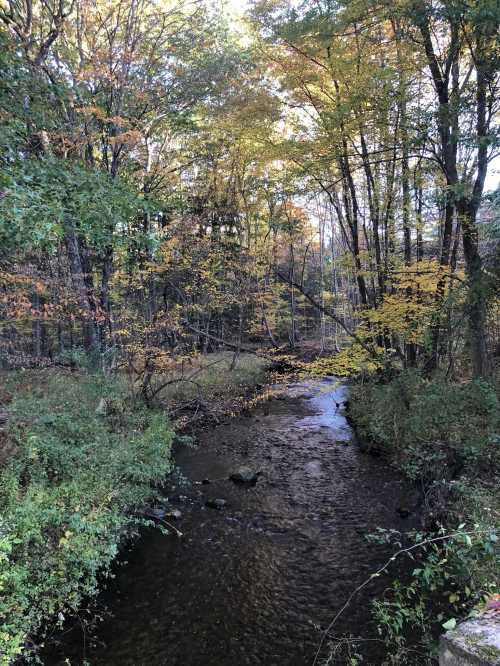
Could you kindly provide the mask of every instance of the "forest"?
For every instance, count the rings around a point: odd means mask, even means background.
[[[349,664],[425,666],[438,663],[438,637],[470,616],[500,618],[500,3],[496,0],[143,0],[0,0],[0,665],[31,663],[148,666]],[[254,544],[226,556],[251,580],[242,595],[262,595],[252,613],[247,608],[241,636],[231,623],[206,662],[199,633],[190,633],[189,605],[167,577],[163,584],[198,651],[185,647],[170,624],[164,628],[168,651],[142,656],[114,641],[112,651],[91,653],[103,590],[112,585],[125,548],[160,531],[173,568],[185,523],[194,541],[206,513],[215,532],[223,516],[242,523],[257,496],[261,505],[285,507],[287,550],[263,526],[271,564],[302,544],[312,519],[319,531],[310,545],[326,584],[338,575],[325,535],[338,527],[351,539],[352,525],[331,526],[341,483],[347,486],[348,504],[368,513],[360,535],[371,555],[364,576],[341,574],[350,584],[314,614],[307,615],[308,594],[293,599],[305,617],[290,620],[291,643],[280,634],[293,604],[272,605]],[[223,476],[247,455],[259,472],[219,487],[211,477],[194,481],[204,455],[216,457]],[[284,493],[321,467],[325,491],[320,501],[311,495],[306,508]],[[304,449],[293,433],[313,410],[324,410],[330,433],[322,445],[314,425],[303,435],[323,450]],[[272,437],[288,437],[290,474],[278,470]],[[205,503],[201,509],[173,509],[164,497],[190,481],[179,497]],[[285,585],[306,585],[299,564],[282,560]],[[398,505],[371,517],[370,507],[390,503],[387,486],[406,488]],[[84,627],[85,655],[74,655],[75,625]],[[203,437],[235,440],[223,454]],[[220,593],[216,612],[238,615]],[[259,603],[269,606],[265,634]],[[184,580],[193,573],[187,562],[180,565]],[[338,418],[351,443],[344,447]],[[192,551],[191,568],[204,569]],[[353,606],[367,607],[357,619]],[[366,473],[366,498],[359,490]],[[349,556],[357,571],[356,549]]]

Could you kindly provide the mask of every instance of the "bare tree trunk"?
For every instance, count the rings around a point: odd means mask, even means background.
[[[80,248],[79,241],[76,233],[74,221],[69,220],[65,220],[65,242],[67,250],[72,281],[81,315],[82,326],[85,348],[90,351],[94,351],[98,349],[98,339],[97,330],[95,322],[95,307],[93,307],[93,298],[88,291],[88,278],[86,279]]]
[[[416,214],[416,231],[417,235],[416,254],[417,263],[418,262],[422,261],[424,256],[423,237],[423,218],[422,214],[423,210],[423,194],[422,185],[418,184],[415,188],[416,192],[415,193],[416,202],[415,206]]]
[[[290,277],[289,281],[290,289],[290,305],[291,327],[289,335],[290,344],[292,348],[295,348],[296,340],[296,301],[294,284],[293,283],[295,279],[295,262],[294,257],[293,246],[291,243],[290,248],[290,269],[289,273]]]
[[[263,323],[269,338],[273,346],[277,348],[279,347],[279,345],[276,340],[268,323],[265,313],[263,313],[262,317],[262,321]]]
[[[243,309],[241,305],[239,305],[239,315],[238,336],[238,340],[236,349],[235,349],[230,367],[230,369],[232,372],[235,368],[241,352],[241,348],[243,329]]]
[[[112,323],[111,310],[110,287],[110,282],[113,271],[113,246],[108,246],[105,250],[102,269],[101,287],[100,304],[104,321],[99,327],[100,331],[101,345],[104,351],[106,345],[107,338],[112,336]]]
[[[41,358],[43,349],[42,336],[42,322],[39,316],[39,312],[41,305],[41,300],[39,294],[35,292],[33,295],[32,300],[33,309],[37,312],[32,323],[32,353],[37,359]]]
[[[322,307],[323,309],[325,305],[324,296],[325,285],[324,282],[324,248],[325,226],[325,213],[324,208],[320,209],[318,204],[318,212],[320,212],[319,221],[319,234],[320,242],[319,246],[320,280],[320,288],[319,301]],[[324,310],[320,310],[320,352],[322,354],[325,348],[326,330],[326,322]]]
[[[488,50],[488,44],[491,38],[495,38],[497,26],[491,25],[484,27],[477,25],[474,36],[476,48],[475,61],[477,75],[476,94],[477,171],[470,199],[465,206],[461,201],[458,206],[462,230],[462,235],[465,261],[469,283],[468,308],[472,369],[474,377],[480,377],[489,374],[489,368],[487,362],[486,331],[487,295],[481,256],[479,255],[477,215],[481,202],[488,166],[488,136],[492,99],[488,105],[488,93],[495,73],[495,64]]]
[[[409,154],[406,109],[406,100],[402,100],[401,106],[402,142],[402,195],[403,211],[402,209],[403,221],[404,251],[405,265],[410,266],[412,259],[410,214],[411,208],[410,186],[409,177]]]
[[[475,377],[480,377],[489,374],[489,370],[487,362],[486,327],[487,304],[485,283],[481,257],[478,248],[478,232],[476,219],[477,213],[472,202],[466,208],[460,207],[460,216],[462,221],[464,254],[469,285],[467,302],[472,370]]]

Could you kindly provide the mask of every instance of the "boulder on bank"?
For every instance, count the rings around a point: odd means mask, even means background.
[[[103,397],[101,397],[97,407],[94,413],[98,416],[102,416],[104,417],[109,415],[110,409],[109,403],[107,399]]]
[[[246,466],[242,466],[230,475],[229,479],[236,483],[256,483],[259,475],[261,474],[261,471],[257,472]]]
[[[441,636],[440,643],[440,666],[500,666],[500,620],[482,616],[481,617],[465,621]]]

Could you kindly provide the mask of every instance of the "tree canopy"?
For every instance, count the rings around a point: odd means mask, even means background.
[[[78,346],[110,359],[141,355],[140,367],[157,357],[174,364],[188,353],[247,343],[269,349],[306,344],[348,354],[353,341],[377,368],[395,363],[431,369],[461,363],[477,376],[487,374],[496,333],[498,275],[495,269],[498,196],[483,197],[498,151],[498,5],[494,0],[430,2],[358,0],[350,2],[285,3],[278,0],[255,1],[234,28],[230,14],[209,4],[145,0],[29,2],[11,0],[1,6],[0,93],[0,259],[3,277],[2,340],[4,364],[52,362]]]

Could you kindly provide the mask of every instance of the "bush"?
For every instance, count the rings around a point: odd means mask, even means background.
[[[454,628],[458,620],[480,607],[499,590],[500,551],[498,547],[498,518],[495,523],[491,514],[482,516],[479,523],[463,523],[455,530],[449,530],[443,527],[433,533],[423,533],[413,532],[406,536],[410,543],[408,550],[403,556],[412,558],[408,564],[412,575],[403,584],[398,579],[386,590],[384,597],[373,602],[374,613],[379,632],[387,647],[385,664],[420,666],[437,663],[437,637],[445,630]],[[397,548],[402,548],[397,534],[380,531],[371,537],[376,543],[386,539],[393,542]],[[488,504],[494,499],[490,495]]]
[[[482,380],[459,384],[450,383],[441,374],[427,380],[416,371],[405,371],[380,383],[371,382],[354,386],[350,395],[349,412],[363,443],[385,453],[409,478],[420,482],[425,490],[428,523],[433,531],[405,535],[381,530],[373,537],[376,541],[392,541],[396,549],[411,549],[403,557],[411,556],[410,573],[403,583],[397,580],[386,591],[384,597],[374,601],[374,615],[387,649],[386,664],[422,666],[435,663],[437,636],[483,603],[490,596],[499,591],[500,550],[498,545],[500,517],[500,449],[498,433],[500,424],[498,389],[493,383]]]
[[[409,478],[430,481],[438,479],[454,477],[468,466],[468,471],[476,475],[485,469],[499,468],[500,463],[500,448],[495,440],[500,424],[500,415],[498,394],[495,386],[483,380],[460,384],[447,382],[444,376],[438,375],[431,380],[426,380],[416,371],[406,371],[384,384],[370,383],[354,386],[350,398],[349,411],[361,439],[369,445],[387,453]]]
[[[7,666],[25,650],[28,638],[36,632],[42,634],[51,618],[62,622],[66,614],[75,612],[85,598],[97,594],[98,575],[106,575],[123,538],[135,530],[141,520],[133,514],[137,508],[153,500],[156,491],[153,486],[160,484],[171,468],[170,453],[173,433],[162,413],[150,411],[140,404],[132,404],[121,381],[81,375],[45,375],[43,380],[31,386],[31,373],[19,373],[8,381],[14,399],[9,408],[10,416],[7,437],[15,443],[15,452],[0,474],[0,648],[0,665]],[[96,407],[104,395],[107,408],[105,417],[96,413]]]

